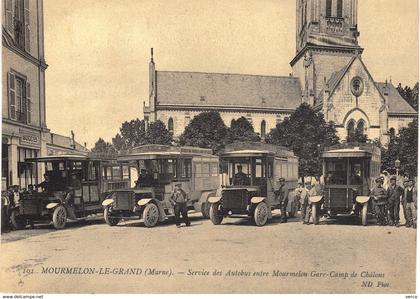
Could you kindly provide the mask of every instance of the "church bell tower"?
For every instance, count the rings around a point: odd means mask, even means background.
[[[311,105],[315,105],[315,100],[323,89],[334,72],[336,72],[344,68],[355,54],[361,54],[363,50],[358,43],[358,38],[359,34],[357,24],[357,20],[358,0],[297,0],[296,7],[296,54],[291,63],[294,75],[299,77],[302,88],[303,100]]]

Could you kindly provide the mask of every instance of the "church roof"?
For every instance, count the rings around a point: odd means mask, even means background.
[[[193,107],[207,106],[255,108],[262,109],[269,108],[289,110],[296,109],[301,103],[301,88],[298,78],[294,77],[268,76],[236,74],[194,72],[164,71],[157,71],[156,79],[157,99],[158,105],[175,105]]]
[[[401,96],[398,91],[392,83],[376,82],[376,85],[381,94],[384,96],[386,89],[388,89],[388,99],[389,113],[392,114],[417,114],[417,113],[411,105],[402,97]]]

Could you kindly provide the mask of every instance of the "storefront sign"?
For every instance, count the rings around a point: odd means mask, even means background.
[[[35,146],[39,146],[40,144],[40,139],[38,135],[33,134],[33,133],[26,130],[21,129],[19,130],[20,134],[20,145]]]

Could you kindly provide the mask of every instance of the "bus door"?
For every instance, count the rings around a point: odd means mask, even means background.
[[[86,163],[84,170],[84,179],[81,184],[82,184],[82,188],[83,200],[85,206],[94,205],[100,202],[99,181],[99,161],[90,161]],[[89,209],[86,206],[85,209]]]

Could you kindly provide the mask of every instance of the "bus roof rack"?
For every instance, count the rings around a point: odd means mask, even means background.
[[[244,142],[241,141],[227,144],[221,152],[221,154],[225,154],[229,153],[238,152],[244,153],[248,151],[251,153],[254,152],[259,151],[262,153],[271,153],[279,157],[295,157],[294,152],[285,147],[266,143],[258,142]]]
[[[138,155],[145,154],[164,154],[166,153],[180,155],[212,155],[212,150],[203,148],[186,146],[158,145],[160,144],[152,144],[148,145],[144,145],[140,146],[127,150],[121,151],[119,157],[124,156]]]

